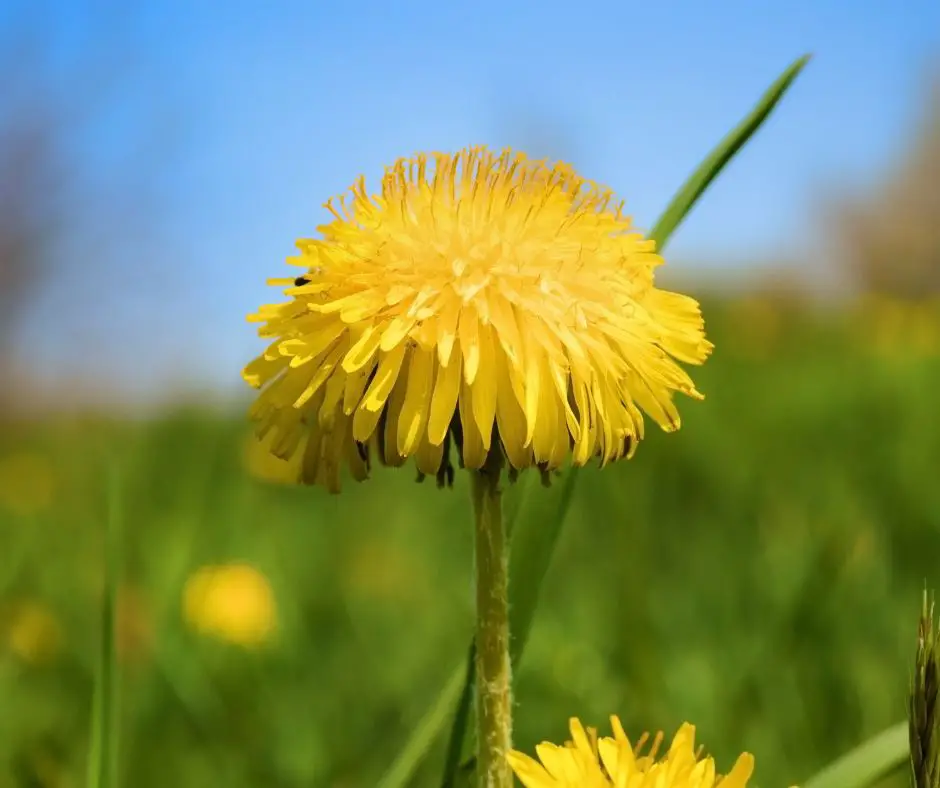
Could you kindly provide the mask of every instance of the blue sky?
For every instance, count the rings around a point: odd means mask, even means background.
[[[926,65],[940,52],[940,3],[930,0],[887,3],[868,0],[592,2],[481,0],[473,3],[379,2],[184,3],[179,0],[133,6],[65,1],[28,5],[34,17],[41,8],[41,67],[51,95],[80,96],[103,83],[107,94],[65,140],[72,169],[68,194],[82,219],[56,249],[52,277],[21,329],[21,347],[51,378],[82,371],[139,392],[152,393],[184,380],[237,391],[241,365],[260,347],[243,315],[278,293],[264,286],[265,277],[282,275],[295,238],[311,235],[325,216],[321,204],[364,172],[371,181],[395,158],[421,149],[457,149],[467,144],[509,145],[572,161],[584,175],[615,188],[642,227],[648,227],[690,170],[792,59],[807,51],[816,57],[767,126],[718,182],[675,237],[666,255],[678,272],[791,258],[822,266],[826,239],[813,202],[827,187],[867,184],[891,162],[916,121]],[[91,60],[101,64],[92,77],[79,66]]]

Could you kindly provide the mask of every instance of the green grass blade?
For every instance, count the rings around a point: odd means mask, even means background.
[[[561,488],[557,501],[553,495],[534,492],[538,478],[532,472],[524,476],[525,496],[516,512],[516,523],[512,533],[512,548],[510,574],[510,598],[513,630],[514,662],[520,658],[534,615],[542,580],[545,574],[572,497],[578,473],[576,469],[569,469],[557,487]],[[694,172],[674,197],[649,234],[662,250],[669,238],[721,171],[762,125],[810,58],[807,54],[794,62],[768,89],[755,107],[718,145]],[[451,743],[456,737],[465,738],[468,721],[465,715],[457,714],[451,730]],[[399,782],[384,782],[381,788],[403,788],[413,772],[399,771]],[[422,746],[429,749],[436,737],[423,728],[420,732]],[[409,753],[416,752],[418,732],[405,745]],[[439,707],[452,688],[448,685],[439,697],[434,709]],[[466,697],[470,690],[466,686],[461,697]],[[472,670],[466,670],[466,677],[472,678]]]
[[[87,788],[114,788],[117,782],[117,751],[116,696],[117,670],[115,640],[115,616],[120,550],[120,500],[116,472],[112,471],[109,479],[108,492],[108,507],[105,540],[105,579],[101,610],[101,628],[97,672],[94,691],[91,738],[88,756]]]
[[[466,673],[466,664],[462,663],[457,667],[438,697],[433,707],[428,710],[412,733],[406,745],[378,783],[378,788],[402,788],[410,784],[413,776],[428,751],[438,737],[465,685]]]
[[[442,788],[455,788],[457,776],[463,751],[472,710],[473,694],[473,687],[475,679],[475,643],[471,643],[465,667],[465,677],[462,691],[455,715],[446,753]]]
[[[526,491],[513,524],[510,564],[510,623],[512,635],[511,652],[513,668],[519,663],[532,626],[544,578],[548,570],[553,552],[573,495],[577,469],[571,468],[548,489],[541,488],[536,473],[529,474]]]
[[[719,144],[700,165],[676,194],[651,231],[649,236],[657,241],[657,246],[661,248],[690,211],[711,183],[734,156],[747,142],[766,120],[798,75],[812,57],[807,54],[798,59],[786,69],[768,89],[754,108]]]
[[[866,788],[897,769],[908,764],[910,755],[907,721],[897,724],[870,739],[823,769],[804,783],[802,788]]]

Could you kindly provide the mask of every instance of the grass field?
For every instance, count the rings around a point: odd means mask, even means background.
[[[757,783],[765,788],[798,784],[833,757],[903,717],[923,584],[940,584],[940,347],[940,312],[881,306],[839,315],[815,315],[752,299],[705,307],[717,351],[695,378],[708,400],[681,403],[685,424],[676,436],[651,431],[633,461],[583,473],[549,576],[517,685],[517,745],[529,750],[540,739],[564,740],[569,715],[606,728],[608,714],[618,713],[632,734],[692,721],[723,768],[744,748],[757,755]],[[133,788],[373,786],[464,654],[472,624],[470,528],[465,479],[449,492],[413,483],[413,470],[377,471],[371,481],[331,498],[317,490],[286,488],[251,479],[242,461],[246,427],[241,414],[191,408],[140,421],[71,416],[7,423],[0,438],[0,786],[82,786],[98,634],[108,470],[116,467],[123,506],[124,573],[118,607],[118,653],[121,666],[121,785]],[[236,563],[254,568],[217,573],[230,586],[214,600],[214,624],[199,610],[199,579],[190,582],[190,616],[203,616],[203,632],[185,620],[186,582],[202,567]],[[442,740],[414,784],[435,787],[443,752]],[[213,625],[243,644],[228,642],[208,631]]]

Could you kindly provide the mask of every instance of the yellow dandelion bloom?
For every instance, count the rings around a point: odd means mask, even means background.
[[[732,350],[742,357],[754,360],[765,360],[771,356],[781,336],[784,325],[784,315],[778,304],[769,298],[758,296],[746,296],[733,301],[729,309],[732,332]]]
[[[22,661],[29,664],[38,664],[50,661],[58,655],[63,645],[63,633],[58,619],[49,608],[39,602],[27,601],[16,605],[7,613],[5,631],[8,649]]]
[[[451,444],[463,466],[479,470],[495,445],[514,468],[558,468],[569,455],[576,465],[631,456],[644,431],[641,409],[668,431],[680,427],[673,392],[702,397],[678,362],[702,364],[711,350],[696,300],[654,288],[654,269],[663,262],[653,243],[634,229],[612,192],[578,176],[567,164],[548,165],[508,150],[498,155],[480,147],[451,154],[416,155],[386,169],[379,194],[369,195],[363,177],[351,188],[351,198],[325,204],[335,218],[318,229],[322,238],[298,241],[299,255],[288,260],[306,271],[296,279],[272,279],[292,300],[263,307],[249,318],[272,343],[242,374],[250,384],[262,390],[251,411],[261,441],[280,459],[300,456],[295,481],[322,484],[338,492],[341,466],[347,465],[357,481],[369,475],[371,447],[385,465],[399,466],[412,456],[421,475],[435,475],[441,484],[452,480]]]
[[[695,727],[688,723],[681,725],[664,757],[657,759],[657,752],[662,742],[662,733],[656,736],[648,754],[641,754],[648,738],[645,734],[635,748],[631,745],[618,718],[614,715],[611,719],[614,736],[598,739],[595,730],[586,730],[577,719],[570,719],[572,741],[560,746],[545,742],[535,748],[539,761],[515,750],[507,756],[515,773],[526,788],[627,788],[712,788],[720,783],[723,788],[745,788],[755,766],[753,756],[747,753],[741,755],[727,776],[718,775],[712,757],[700,757],[701,751],[695,749]]]
[[[248,648],[262,645],[270,639],[276,628],[276,608],[273,593],[266,577],[251,565],[237,563],[225,565],[202,567],[189,578],[183,591],[183,616],[189,625],[201,633]]]
[[[275,433],[269,431],[260,442],[255,434],[247,435],[243,451],[243,463],[249,475],[261,481],[276,484],[295,484],[299,476],[302,455],[299,451],[290,457],[283,459],[272,453],[271,448],[272,441],[277,437]]]
[[[55,479],[51,463],[42,455],[29,452],[23,452],[0,458],[0,508],[19,516],[27,516],[36,514],[49,507],[54,497],[55,489]]]

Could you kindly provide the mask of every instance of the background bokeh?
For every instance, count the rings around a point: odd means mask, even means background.
[[[414,483],[411,471],[385,471],[338,497],[266,483],[267,468],[246,463],[241,366],[260,347],[243,315],[278,294],[263,287],[297,239],[315,233],[325,199],[404,153],[483,142],[565,159],[624,195],[642,227],[648,227],[688,172],[793,57],[810,50],[817,55],[776,114],[687,220],[671,244],[663,279],[701,297],[716,354],[695,377],[708,400],[683,403],[684,428],[676,435],[651,434],[632,462],[585,471],[552,565],[517,687],[519,746],[564,738],[569,715],[601,726],[616,712],[630,731],[672,729],[688,718],[725,768],[743,748],[757,754],[757,781],[764,787],[796,784],[850,746],[903,718],[922,589],[940,582],[940,420],[940,82],[940,6],[930,2],[600,3],[353,4],[190,4],[8,3],[0,7],[0,622],[0,788],[82,786],[96,652],[109,484],[120,491],[125,561],[117,614],[121,685],[122,786],[373,786],[464,655],[472,623],[470,532],[465,479],[449,492]],[[443,758],[441,741],[414,782],[433,786]]]

